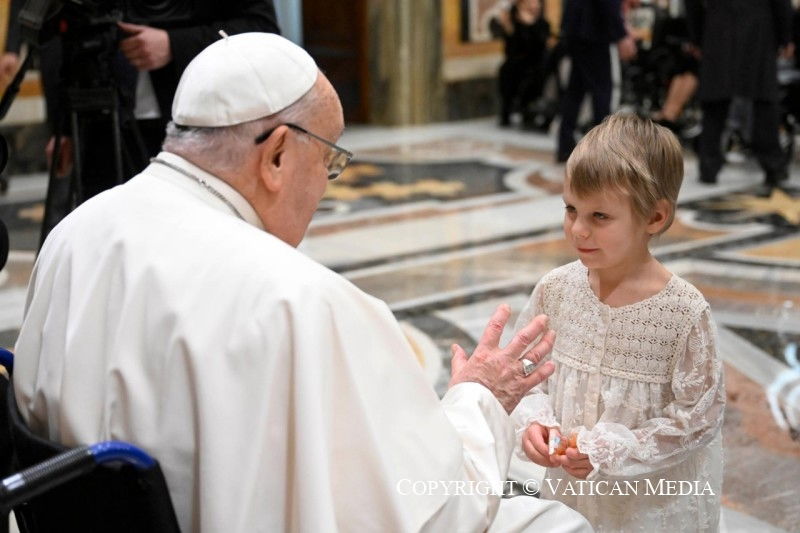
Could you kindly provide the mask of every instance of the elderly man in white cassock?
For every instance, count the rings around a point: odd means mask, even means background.
[[[35,264],[18,344],[14,383],[22,415],[36,433],[68,445],[118,438],[141,446],[160,461],[183,532],[327,531],[382,532],[429,531],[590,531],[582,517],[558,503],[527,497],[500,499],[515,438],[508,416],[525,392],[553,372],[552,362],[532,368],[553,346],[545,317],[537,317],[504,348],[497,345],[510,310],[499,307],[471,358],[455,345],[450,389],[440,402],[386,305],[296,250],[330,179],[341,173],[351,154],[334,144],[343,131],[342,108],[333,87],[305,51],[277,35],[252,33],[222,38],[198,55],[186,69],[177,91],[163,150],[140,175],[83,203],[50,233]],[[519,358],[541,333],[541,340]]]

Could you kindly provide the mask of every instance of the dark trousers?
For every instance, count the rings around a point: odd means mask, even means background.
[[[528,105],[534,101],[541,95],[543,74],[541,66],[542,61],[527,57],[520,60],[508,60],[501,66],[498,79],[501,102],[501,108],[500,119],[502,124],[508,124],[510,116],[517,106],[520,111],[525,111]]]
[[[766,176],[765,183],[775,185],[786,176],[787,159],[780,146],[779,137],[780,112],[778,103],[769,101],[754,101],[753,106],[753,127],[751,148]],[[719,172],[724,162],[724,156],[721,145],[721,138],[728,116],[731,100],[726,100],[702,102],[702,131],[699,141],[699,163],[700,181],[706,183],[715,183]]]
[[[562,160],[566,159],[575,147],[575,132],[580,107],[587,92],[591,93],[593,108],[593,119],[595,124],[599,124],[610,111],[612,87],[610,50],[608,44],[602,43],[568,42],[567,47],[567,54],[571,59],[571,68],[568,85],[562,99],[561,110],[561,122],[558,139],[558,148],[557,157]]]

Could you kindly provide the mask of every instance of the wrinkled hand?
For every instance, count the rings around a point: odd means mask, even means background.
[[[620,60],[623,61],[627,61],[631,60],[635,58],[637,54],[637,48],[635,40],[630,34],[617,42],[617,46]]]
[[[74,156],[73,151],[73,145],[71,137],[61,137],[57,164],[55,176],[59,178],[65,177],[72,172]],[[55,138],[54,136],[49,139],[45,149],[48,168],[52,164],[54,148],[55,148]]]
[[[477,382],[488,388],[510,414],[527,391],[549,377],[554,371],[554,364],[548,361],[528,376],[523,375],[520,359],[523,353],[525,358],[536,364],[552,349],[556,333],[547,329],[548,318],[544,315],[537,316],[525,327],[520,330],[506,347],[500,349],[499,342],[503,331],[510,315],[510,308],[505,304],[498,307],[488,324],[472,356],[467,358],[465,351],[455,343],[452,347],[451,374],[450,387],[463,382]],[[524,350],[541,335],[541,339],[530,351]]]
[[[130,35],[120,41],[120,49],[131,64],[140,71],[148,71],[160,68],[168,64],[172,59],[169,37],[168,33],[164,30],[147,26],[118,22],[119,28]]]
[[[527,429],[523,435],[522,440],[522,448],[527,457],[533,462],[544,467],[556,467],[560,466],[560,462],[556,458],[549,455],[548,443],[551,429],[537,423],[532,423]],[[554,427],[552,431],[556,431]]]
[[[581,479],[585,479],[593,469],[589,459],[588,455],[580,453],[577,448],[569,447],[564,455],[556,455],[552,457],[566,472],[574,477]]]

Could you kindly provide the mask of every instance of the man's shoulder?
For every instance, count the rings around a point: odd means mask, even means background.
[[[307,303],[329,301],[334,305],[346,305],[355,301],[375,300],[344,277],[300,251],[267,232],[249,226],[238,233],[231,247],[219,259],[224,263],[222,273],[226,278],[236,278],[240,284],[248,285],[254,290],[264,291],[275,297],[278,292],[282,299],[298,302],[303,301]]]
[[[257,269],[261,278],[277,278],[284,279],[286,284],[299,286],[304,284],[351,285],[344,277],[272,235],[254,228],[250,234],[241,236],[244,242],[250,242],[247,252],[237,258],[240,268]]]
[[[269,233],[219,211],[208,209],[179,195],[162,202],[155,197],[170,190],[159,190],[154,180],[137,184],[130,183],[107,191],[88,201],[73,212],[54,231],[52,256],[54,260],[90,249],[101,255],[112,248],[124,261],[127,272],[149,273],[182,285],[192,280],[199,283],[222,283],[230,288],[239,285],[250,292],[277,291],[289,298],[299,295],[319,300],[332,293],[340,295],[364,294],[346,279]],[[144,197],[144,188],[151,201]]]

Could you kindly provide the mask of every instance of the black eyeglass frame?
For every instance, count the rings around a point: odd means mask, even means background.
[[[256,145],[263,142],[279,127],[283,125],[309,136],[321,142],[333,150],[338,154],[345,157],[345,161],[338,170],[328,168],[328,180],[335,180],[347,166],[352,158],[353,153],[315,134],[300,126],[293,123],[282,123],[268,130],[257,136],[254,140]],[[330,161],[335,162],[340,158],[335,157]]]

